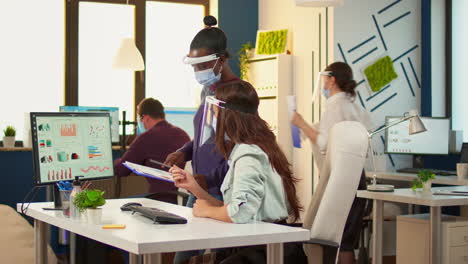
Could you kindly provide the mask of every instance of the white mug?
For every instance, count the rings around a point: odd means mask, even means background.
[[[457,163],[457,175],[459,180],[467,180],[468,178],[468,163]]]

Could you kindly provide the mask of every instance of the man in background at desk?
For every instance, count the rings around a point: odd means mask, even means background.
[[[137,107],[138,126],[140,133],[132,143],[127,151],[121,158],[114,161],[114,170],[116,176],[129,176],[132,172],[121,163],[127,161],[163,170],[168,170],[152,162],[149,160],[164,161],[168,155],[183,146],[186,142],[190,141],[188,134],[183,130],[168,123],[165,119],[164,107],[159,101],[152,98],[146,98],[141,101]],[[150,186],[148,191],[149,193],[162,192],[168,192],[177,191],[177,187],[172,183],[145,177]],[[175,194],[161,199],[166,202],[177,203],[177,197]],[[183,168],[185,164],[176,164]]]

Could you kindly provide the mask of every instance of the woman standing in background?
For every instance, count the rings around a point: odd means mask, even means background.
[[[326,108],[318,125],[313,127],[306,123],[300,114],[296,113],[293,115],[292,124],[300,128],[313,144],[319,148],[322,153],[326,152],[328,140],[328,135],[332,127],[336,124],[343,121],[356,121],[362,123],[369,131],[372,127],[368,112],[355,102],[357,84],[353,78],[352,68],[344,62],[335,62],[326,67],[325,71],[320,73],[324,85],[321,89],[323,94],[327,99],[326,104]],[[355,198],[346,223],[340,248],[339,263],[342,264],[355,263],[355,259],[354,250],[358,244],[366,202],[366,200],[361,198]],[[361,190],[366,188],[365,175],[363,170],[358,189]]]

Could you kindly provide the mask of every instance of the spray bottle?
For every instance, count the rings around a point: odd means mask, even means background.
[[[84,176],[76,176],[74,181],[73,182],[73,187],[72,191],[70,195],[70,218],[75,219],[79,219],[80,217],[80,213],[77,207],[75,206],[74,201],[75,198],[78,193],[81,192],[82,188],[81,187],[81,183],[79,178]]]

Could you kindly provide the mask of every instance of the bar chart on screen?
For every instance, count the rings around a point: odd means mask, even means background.
[[[93,159],[97,157],[101,157],[103,156],[101,151],[100,151],[98,146],[90,145],[92,146],[88,146],[88,155],[89,159]]]
[[[77,135],[76,130],[76,124],[61,124],[60,129],[60,135],[66,137],[73,137]]]

